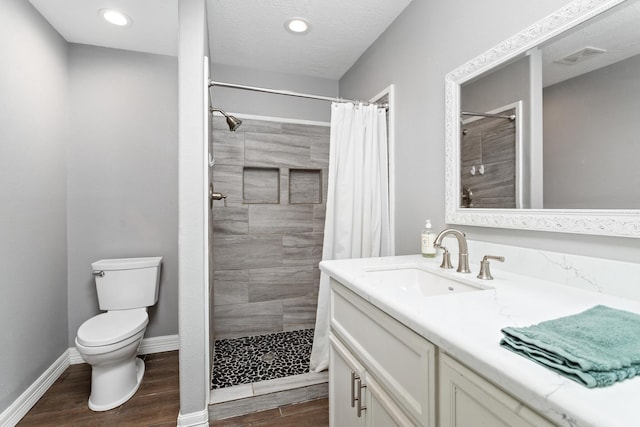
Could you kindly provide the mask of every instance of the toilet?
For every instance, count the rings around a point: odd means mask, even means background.
[[[159,276],[162,257],[145,257],[140,258],[106,259],[97,261],[91,264],[95,278],[99,308],[107,312],[95,316],[84,322],[78,330],[75,342],[76,348],[83,360],[92,366],[91,391],[88,403],[89,408],[94,411],[104,411],[115,408],[130,399],[139,388],[145,369],[144,361],[136,356],[148,323],[147,307],[154,305],[158,300]]]

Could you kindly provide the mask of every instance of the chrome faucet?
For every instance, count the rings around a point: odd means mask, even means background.
[[[445,250],[445,256],[448,255],[448,251],[442,245],[442,241],[445,237],[449,235],[453,235],[457,239],[459,251],[459,260],[458,265],[457,272],[466,273],[470,273],[468,258],[468,247],[466,239],[465,234],[458,230],[449,228],[442,231],[438,234],[434,242],[434,246],[442,248]],[[446,264],[444,259],[442,266]]]

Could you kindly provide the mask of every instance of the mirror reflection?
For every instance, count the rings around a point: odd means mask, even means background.
[[[473,208],[587,209],[640,209],[640,133],[635,127],[640,112],[640,0],[632,0],[624,3],[523,54],[513,60],[462,84],[460,94],[460,207]]]

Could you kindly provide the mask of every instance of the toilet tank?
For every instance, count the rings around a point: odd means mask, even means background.
[[[160,269],[162,257],[145,257],[139,258],[105,259],[91,263],[95,278],[99,307],[103,310],[121,310],[148,307],[154,305],[157,301],[158,297]]]

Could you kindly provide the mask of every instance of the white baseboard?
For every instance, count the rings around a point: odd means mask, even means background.
[[[177,421],[177,427],[209,427],[209,417],[208,408],[202,411],[186,414],[179,413]]]
[[[0,426],[15,426],[37,402],[51,386],[71,364],[85,363],[75,347],[70,347],[30,386],[6,409],[0,415]],[[149,354],[177,350],[179,347],[179,335],[168,335],[166,336],[153,337],[143,339],[138,354]],[[204,424],[184,424],[187,425],[206,425]]]
[[[178,350],[179,346],[179,335],[167,335],[156,337],[144,338],[139,349],[138,354],[150,354]],[[69,348],[70,360],[70,364],[75,364],[84,363],[84,361],[74,346]]]
[[[141,354],[150,354],[178,350],[179,348],[179,335],[169,335],[156,337],[144,338],[138,353]]]
[[[33,383],[6,409],[0,415],[0,426],[15,426],[29,411],[69,366],[69,350],[65,350],[63,354]]]

